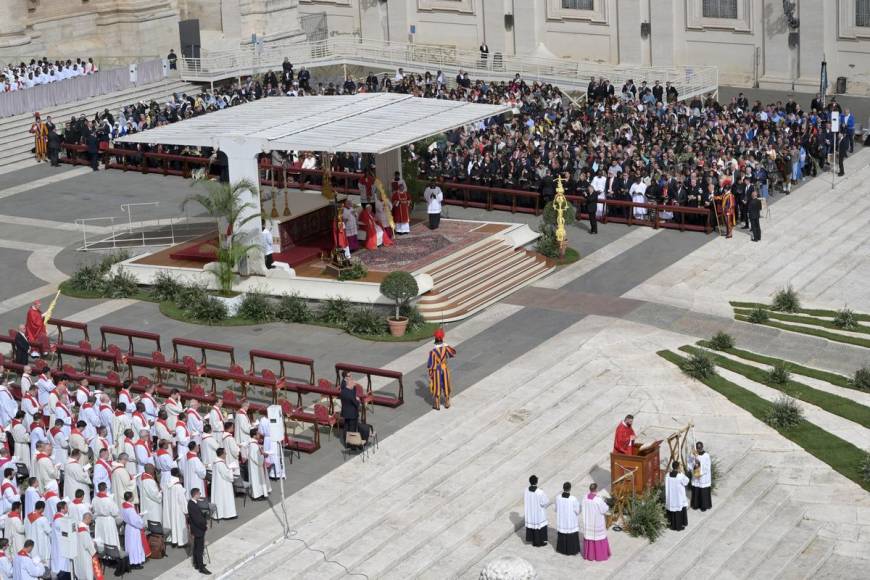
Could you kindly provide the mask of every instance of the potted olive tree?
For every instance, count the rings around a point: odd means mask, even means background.
[[[386,276],[380,285],[380,292],[386,297],[394,301],[395,305],[395,317],[387,317],[390,333],[394,336],[404,336],[410,319],[399,315],[402,306],[407,304],[418,295],[419,289],[416,280],[410,273],[403,271],[395,271]]]

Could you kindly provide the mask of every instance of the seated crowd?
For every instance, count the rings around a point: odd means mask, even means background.
[[[44,57],[38,60],[33,58],[29,63],[22,62],[15,64],[9,63],[0,72],[0,81],[2,81],[2,92],[11,92],[36,86],[48,84],[95,73],[98,70],[92,58],[61,61],[50,61]]]

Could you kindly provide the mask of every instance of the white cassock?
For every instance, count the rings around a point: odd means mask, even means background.
[[[59,471],[52,461],[51,457],[43,454],[39,454],[35,463],[35,475],[39,482],[40,490],[44,492],[53,485],[57,487],[59,475]]]
[[[113,441],[119,449],[121,444],[125,438],[124,432],[129,429],[133,429],[132,421],[127,413],[119,411],[115,411],[115,414],[112,425]],[[134,433],[134,439],[136,437]]]
[[[20,514],[15,515],[7,515],[6,521],[4,525],[4,537],[9,540],[9,552],[16,553],[23,548],[26,538],[24,524]]]
[[[117,448],[120,449],[116,455],[117,456],[122,453],[126,453],[128,457],[126,468],[131,477],[135,477],[139,473],[138,462],[138,457],[136,447],[131,439],[124,437],[119,441]],[[146,450],[148,448],[143,448],[143,455]]]
[[[688,507],[689,503],[687,498],[686,487],[689,482],[689,478],[684,474],[679,471],[675,477],[671,477],[669,472],[665,478],[665,485],[666,499],[665,506],[667,511],[672,512],[680,512],[684,507]]]
[[[646,186],[641,183],[637,183],[631,186],[630,191],[631,198],[634,203],[646,203],[647,201],[645,195]],[[648,209],[640,207],[633,208],[633,213],[635,218],[645,218]]]
[[[192,408],[188,408],[186,412],[186,424],[189,434],[190,439],[195,441],[200,444],[202,435],[203,425],[202,418],[196,410]]]
[[[100,482],[105,482],[107,486],[106,493],[112,493],[111,466],[101,459],[94,464],[93,481],[93,491],[95,495],[98,491]]]
[[[147,417],[143,414],[139,412],[134,412],[131,417],[132,427],[134,434],[134,440],[138,441],[140,438],[140,434],[142,430],[146,430],[150,432],[151,430],[150,424]]]
[[[154,434],[157,439],[158,443],[161,441],[167,441],[174,442],[175,438],[174,436],[175,430],[170,430],[168,425],[165,421],[158,419],[154,425]]]
[[[4,551],[0,551],[0,579],[5,580],[13,580],[13,561],[10,553],[8,554]]]
[[[14,455],[19,458],[20,462],[27,466],[29,472],[33,472],[32,458],[30,444],[30,435],[23,423],[15,419],[12,423],[12,432],[14,443]]]
[[[60,572],[70,572],[70,560],[62,556],[61,550],[62,532],[62,521],[70,519],[58,513],[56,515],[61,517],[54,517],[51,526],[52,531],[51,542],[51,571],[55,576]],[[73,523],[74,527],[77,524]]]
[[[176,440],[177,444],[176,449],[176,455],[178,458],[179,467],[183,473],[185,473],[188,450],[188,445],[190,441],[190,437],[188,429],[183,423],[179,423],[175,431],[176,433]]]
[[[235,416],[234,437],[241,451],[241,457],[246,458],[247,456],[247,445],[251,440],[250,436],[251,424],[247,414],[240,411]]]
[[[0,510],[4,515],[10,511],[12,506],[12,503],[16,501],[20,501],[20,493],[18,487],[14,481],[4,479],[0,487],[0,504],[3,507]]]
[[[68,406],[61,402],[59,402],[54,408],[54,415],[51,420],[51,426],[57,418],[63,420],[63,431],[68,436],[70,432],[72,424],[72,414]]]
[[[37,445],[41,442],[48,442],[48,439],[44,429],[40,424],[39,426],[31,425],[30,436],[30,457],[32,458],[33,466],[33,471],[37,471],[37,460],[38,456]]]
[[[204,497],[209,496],[205,487],[206,467],[196,453],[188,451],[184,471],[184,479],[186,491],[189,497],[192,489],[199,489]]]
[[[180,402],[170,398],[165,402],[164,409],[167,414],[167,424],[170,431],[175,431],[179,420],[184,412],[184,408]]]
[[[265,464],[266,459],[259,444],[252,441],[249,446],[249,480],[251,487],[251,497],[255,499],[261,497],[268,496],[271,490],[271,485],[267,476],[267,472]]]
[[[555,505],[556,517],[556,524],[557,532],[564,534],[579,532],[579,524],[578,517],[581,511],[580,503],[575,496],[571,495],[566,499],[560,493],[556,499]]]
[[[540,529],[548,525],[547,513],[546,509],[550,502],[548,497],[544,491],[539,488],[534,491],[526,488],[524,495],[524,507],[525,527],[531,529]]]
[[[85,421],[87,423],[87,427],[95,432],[98,427],[101,426],[101,422],[99,414],[96,408],[90,402],[81,407],[79,415],[81,420]]]
[[[73,429],[70,434],[69,439],[69,450],[78,449],[81,455],[81,461],[88,463],[88,454],[89,448],[86,440],[83,434],[76,429]],[[97,457],[93,459],[96,461]]]
[[[91,536],[88,526],[77,524],[77,546],[76,557],[73,563],[74,572],[76,580],[94,580],[93,569],[93,558],[96,552],[95,543]]]
[[[52,457],[54,463],[65,467],[68,460],[69,441],[66,432],[62,429],[52,428],[49,433],[50,441],[52,445]]]
[[[144,544],[145,539],[144,530],[145,524],[142,518],[137,512],[134,505],[128,502],[124,502],[120,513],[125,524],[124,545],[131,565],[136,565],[144,563],[146,559]]]
[[[148,474],[144,474],[141,479],[141,492],[140,496],[141,508],[145,514],[144,519],[147,521],[154,521],[162,524],[163,519],[162,500],[163,495],[159,488],[156,480]]]
[[[0,385],[0,426],[5,427],[9,425],[15,417],[19,409],[18,403],[17,401],[9,390],[7,385]]]
[[[25,514],[24,512],[25,519],[33,510],[34,512],[36,502],[42,500],[42,496],[40,493],[38,488],[28,487],[25,492],[25,504],[24,502]]]
[[[77,523],[81,523],[85,514],[88,513],[93,513],[91,503],[83,500],[74,499],[69,505],[69,516]]]
[[[49,562],[51,555],[51,527],[47,518],[43,515],[37,518],[28,518],[25,522],[25,534],[28,539],[34,541],[34,548],[33,553],[37,555],[43,562]],[[36,515],[35,513],[30,515]]]
[[[21,554],[17,552],[13,559],[13,576],[15,580],[39,580],[45,573],[46,569],[43,563],[38,563],[33,559],[31,555]],[[35,553],[34,549],[31,554]]]
[[[171,469],[177,467],[177,462],[173,459],[172,454],[168,451],[162,449],[157,451],[156,467],[160,474],[160,482],[161,488],[165,491],[171,483]]]
[[[706,452],[698,456],[691,455],[687,462],[689,468],[694,472],[695,465],[696,461],[700,464],[701,476],[697,478],[693,476],[692,481],[692,486],[698,488],[706,488],[710,487],[712,482],[711,473],[711,461],[710,454]]]
[[[91,394],[90,390],[86,386],[80,385],[76,391],[75,397],[77,403],[79,407],[83,407],[89,401]]]
[[[605,501],[600,495],[594,494],[588,494],[584,498],[581,506],[583,525],[583,539],[593,541],[607,539],[605,514],[610,510]],[[589,495],[592,495],[591,500]]]
[[[219,445],[214,436],[210,433],[207,433],[202,436],[201,445],[201,458],[208,469],[211,465],[217,458],[217,451]]]
[[[37,399],[31,395],[26,390],[22,392],[28,393],[21,398],[21,408],[25,413],[25,425],[30,425],[33,421],[33,417],[40,408],[39,404]]]
[[[216,519],[222,519],[233,518],[237,516],[234,496],[233,483],[234,477],[232,472],[223,459],[218,459],[212,465],[212,487],[210,500],[216,507]]]
[[[213,405],[208,415],[208,421],[212,428],[212,433],[219,433],[223,432],[225,418],[221,409]]]
[[[125,404],[125,414],[131,417],[135,410],[135,405],[132,394],[126,389],[120,389],[118,396],[118,404],[123,403]],[[135,432],[135,437],[138,437],[139,435],[138,431]]]
[[[187,501],[185,489],[178,478],[173,477],[170,485],[164,490],[163,497],[163,521],[164,531],[167,532],[167,541],[172,544],[178,546],[185,546],[188,542],[188,534],[186,521],[187,507]]]
[[[99,494],[94,499],[92,503],[93,514],[95,519],[95,533],[94,537],[97,544],[101,547],[107,545],[121,547],[118,531],[118,525],[120,517],[120,511],[117,504],[112,496],[108,494]]]
[[[115,420],[115,414],[110,406],[101,404],[98,411],[102,426],[106,427],[107,433],[107,438],[109,441],[110,445],[113,445],[115,440],[115,432],[114,428]]]
[[[147,393],[142,393],[140,400],[143,404],[145,409],[145,414],[148,419],[153,423],[157,419],[159,406],[158,404],[151,394]]]
[[[123,496],[127,492],[132,492],[134,504],[138,502],[138,494],[135,481],[121,464],[116,464],[113,468],[112,475],[112,489],[119,506],[124,502]]]
[[[239,466],[240,449],[238,444],[232,434],[228,432],[224,432],[222,442],[223,446],[226,450],[225,459],[228,466],[237,478],[240,474],[240,464]]]
[[[83,465],[77,461],[72,460],[67,462],[64,472],[64,492],[67,497],[74,498],[77,490],[82,489],[85,493],[85,497],[91,497],[90,488],[91,480],[85,470]]]
[[[154,458],[150,449],[146,443],[140,439],[136,441],[134,445],[135,449],[136,467],[138,473],[144,472],[145,465],[150,464],[154,465]]]
[[[44,496],[45,506],[44,515],[48,518],[49,522],[53,522],[54,515],[57,513],[57,506],[60,501],[60,497],[58,496],[57,492],[53,490],[49,490]]]

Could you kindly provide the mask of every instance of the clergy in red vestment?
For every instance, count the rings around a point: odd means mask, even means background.
[[[397,171],[392,186],[392,194],[393,216],[396,227],[396,233],[400,235],[410,233],[410,213],[411,199],[405,182],[400,176]]]
[[[360,214],[359,219],[360,226],[365,229],[366,233],[365,245],[367,249],[372,250],[376,249],[378,245],[389,246],[393,243],[388,234],[377,222],[374,215],[371,210],[371,206],[366,205]]]
[[[636,435],[632,428],[633,420],[633,415],[628,414],[625,418],[618,426],[615,433],[613,453],[629,455],[634,455],[634,444]]]
[[[350,250],[343,220],[339,214],[333,222],[333,237],[334,247],[344,254],[348,258],[350,258]]]
[[[47,335],[44,319],[40,308],[41,304],[39,300],[35,300],[27,313],[25,327],[25,334],[34,351],[38,348],[39,342],[43,337]]]

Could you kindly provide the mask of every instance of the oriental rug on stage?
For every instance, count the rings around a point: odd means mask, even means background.
[[[430,230],[423,222],[412,224],[410,235],[398,236],[392,246],[379,248],[375,250],[361,250],[352,255],[363,262],[369,270],[390,272],[395,270],[414,271],[419,269],[488,237],[507,227],[500,224],[489,224],[480,222],[457,220],[442,220],[437,230]]]

